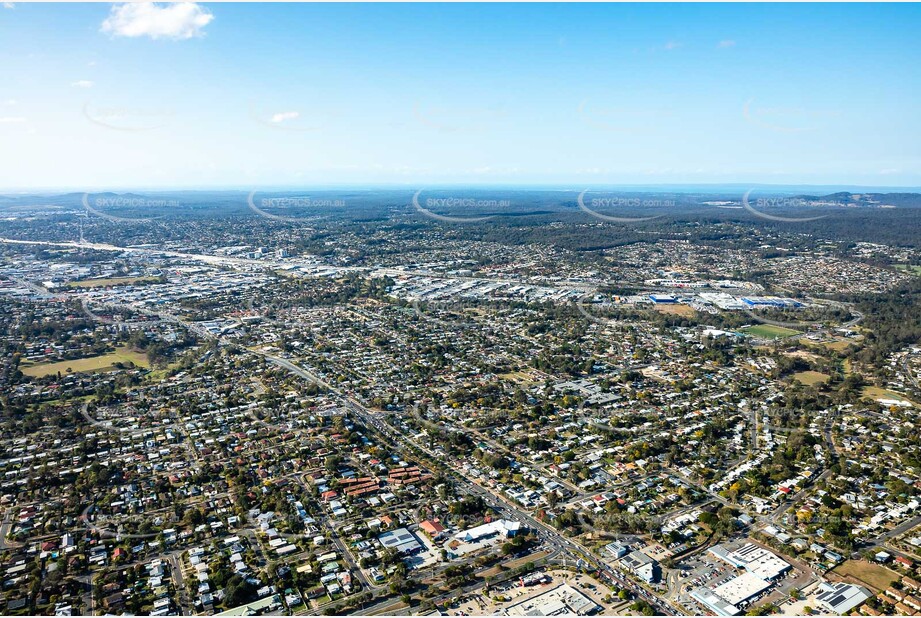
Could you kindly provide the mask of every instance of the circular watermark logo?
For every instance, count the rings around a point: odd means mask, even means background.
[[[251,103],[249,107],[249,114],[251,119],[260,125],[276,131],[280,131],[302,133],[319,131],[329,124],[335,113],[319,113],[313,110],[308,113],[300,110],[300,105],[270,108]]]
[[[759,218],[775,222],[792,223],[806,222],[819,220],[827,217],[829,215],[823,215],[808,217],[791,217],[778,215],[774,215],[763,212],[764,209],[772,207],[779,208],[803,208],[808,207],[808,202],[802,198],[775,197],[759,198],[755,201],[757,208],[750,203],[750,196],[756,189],[750,189],[742,196],[742,206],[745,210]]]
[[[911,362],[913,357],[910,354],[905,357],[903,366],[905,370],[905,374],[910,383],[917,389],[921,390],[921,363],[916,366]]]
[[[749,300],[753,303],[742,311],[753,320],[760,323],[787,329],[806,331],[821,327],[824,322],[833,321],[833,316],[829,313],[837,308],[850,311],[847,305],[831,301],[819,301],[812,299],[807,303],[792,299],[771,297],[760,301],[758,298],[742,300]],[[766,313],[786,310],[799,311],[814,311],[819,309],[828,315],[811,320],[804,320],[798,321],[773,319]],[[859,315],[857,317],[853,317],[849,323],[853,325],[863,317]]]
[[[613,511],[607,511],[602,507],[596,506],[591,509],[579,505],[575,510],[576,519],[580,527],[589,534],[597,538],[605,538],[614,539],[625,536],[653,534],[660,531],[664,522],[664,518],[641,513],[633,513],[619,508]],[[594,508],[602,508],[601,512],[595,512]],[[590,497],[587,502],[593,502]]]
[[[428,217],[439,221],[451,223],[473,223],[486,221],[498,216],[494,214],[476,217],[460,217],[435,213],[429,208],[481,208],[489,207],[508,208],[512,203],[508,200],[479,200],[471,198],[444,197],[440,198],[426,198],[424,208],[419,199],[424,189],[420,189],[413,195],[412,204],[417,211]]]
[[[295,417],[286,418],[279,416],[272,416],[270,410],[264,406],[252,406],[247,409],[246,414],[256,423],[268,429],[284,434],[307,435],[307,431],[298,425],[299,418]],[[260,413],[265,413],[261,417]]]
[[[762,324],[774,326],[787,329],[803,329],[807,330],[815,326],[815,323],[805,322],[800,322],[776,320],[760,315],[752,309],[744,309],[743,312],[753,320]]]
[[[447,133],[479,132],[497,124],[505,118],[506,114],[501,109],[448,107],[421,104],[417,101],[413,106],[412,114],[415,121],[421,125],[438,132]]]
[[[596,315],[589,311],[586,305],[586,301],[593,301],[589,304],[594,304],[593,302],[598,295],[594,293],[589,293],[577,296],[573,303],[581,315],[591,321],[602,326],[617,326],[621,323],[613,318]]]
[[[826,110],[812,110],[799,107],[759,107],[755,102],[755,98],[750,98],[743,104],[742,115],[746,121],[760,128],[782,133],[800,133],[815,130],[829,119],[838,116],[837,112]]]
[[[100,196],[91,198],[89,193],[84,193],[81,202],[87,212],[100,218],[116,223],[148,223],[163,218],[163,216],[151,217],[133,217],[114,215],[99,210],[99,208],[113,208],[145,211],[154,208],[163,208],[180,206],[178,200],[155,199],[131,196]]]
[[[638,133],[645,132],[660,124],[665,116],[671,116],[671,113],[660,110],[619,107],[608,107],[595,105],[588,99],[583,99],[577,107],[577,114],[583,123],[593,128],[618,133]]]
[[[141,529],[159,527],[163,523],[157,523],[149,518],[141,515],[128,515],[120,517],[99,514],[96,506],[91,504],[79,515],[85,529],[97,535],[101,538],[113,538],[119,540],[139,540],[150,539],[158,537],[162,531],[140,532]]]
[[[109,325],[118,323],[114,320],[97,314],[90,309],[86,299],[80,299],[79,301],[82,312],[90,319],[94,321]]]
[[[257,509],[250,509],[244,519],[245,523],[243,528],[251,530],[257,534],[264,534],[294,542],[302,541],[319,536],[326,537],[321,531],[311,532],[308,528],[306,510],[304,516],[293,514],[288,512],[280,514],[276,512],[262,512]]]
[[[287,196],[265,197],[258,200],[258,206],[255,198],[257,191],[253,190],[248,194],[247,201],[248,207],[259,216],[277,221],[292,223],[300,223],[317,218],[317,214],[308,212],[312,209],[325,208],[343,208],[347,205],[345,199],[317,198],[309,196]],[[281,210],[288,209],[309,211],[301,216],[282,215],[269,212],[265,208],[271,208]]]
[[[585,188],[577,197],[577,204],[582,211],[602,221],[617,223],[635,223],[649,221],[662,217],[660,215],[641,217],[627,217],[607,215],[597,212],[595,208],[609,208],[626,207],[633,208],[675,205],[666,200],[646,200],[639,198],[609,197],[603,198],[593,198],[590,202],[592,207],[586,206],[585,197],[589,190]]]
[[[81,415],[89,424],[99,428],[108,432],[128,434],[141,434],[156,431],[173,429],[177,428],[177,423],[166,423],[144,427],[125,427],[114,424],[116,420],[125,420],[124,418],[118,419],[101,420],[93,416],[90,412],[88,401],[81,406]],[[127,417],[128,419],[135,420],[135,417]]]
[[[112,105],[96,105],[90,102],[83,104],[82,112],[85,118],[93,124],[111,130],[125,132],[143,132],[157,130],[169,124],[175,118],[175,112],[169,108],[124,106]]]
[[[418,298],[413,298],[410,303],[414,314],[421,320],[447,329],[470,329],[481,325],[476,322],[459,319],[455,319],[456,314],[453,310],[461,310],[475,306],[479,309],[483,309],[486,304],[473,304],[430,301],[423,301]]]

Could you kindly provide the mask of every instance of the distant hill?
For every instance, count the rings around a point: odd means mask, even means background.
[[[854,207],[883,208],[921,208],[921,194],[917,193],[862,193],[838,192],[822,196],[810,195],[801,195],[797,197],[807,202],[811,205],[826,202],[832,205]]]

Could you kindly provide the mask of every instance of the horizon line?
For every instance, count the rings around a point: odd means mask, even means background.
[[[444,189],[492,189],[573,192],[620,189],[628,189],[648,191],[660,190],[687,191],[704,190],[767,189],[791,191],[820,190],[828,192],[921,193],[921,185],[878,185],[835,183],[766,183],[762,182],[694,183],[521,183],[482,183],[445,182],[439,183],[331,183],[295,184],[229,185],[117,186],[83,187],[26,187],[0,188],[0,197],[13,197],[111,192],[240,192],[255,191],[332,190],[400,190],[410,191],[417,190],[436,191]]]

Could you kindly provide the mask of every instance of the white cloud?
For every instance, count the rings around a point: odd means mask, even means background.
[[[273,114],[271,121],[273,123],[280,123],[284,122],[288,120],[292,120],[296,119],[300,117],[300,113],[296,111],[290,111],[288,112],[281,112]]]
[[[15,124],[24,123],[27,119],[24,117],[12,117],[9,116],[5,117],[0,117],[0,124]]]
[[[79,81],[72,82],[71,85],[73,87],[85,89],[92,88],[95,82],[88,80],[77,80]]]
[[[15,7],[15,3],[11,2],[3,2],[3,8],[8,9],[14,9]]]
[[[718,43],[718,47],[721,48],[726,48],[733,47],[737,44],[734,40],[730,40],[726,39],[728,40],[722,40]]]
[[[673,50],[678,48],[682,46],[683,45],[679,42],[675,41],[670,41],[665,44],[664,49],[667,50]]]
[[[212,13],[193,2],[181,2],[163,5],[150,2],[139,2],[114,5],[108,17],[102,24],[101,30],[114,36],[133,37],[147,36],[153,39],[165,38],[174,39],[187,39],[203,35],[202,29],[212,21],[214,17]]]

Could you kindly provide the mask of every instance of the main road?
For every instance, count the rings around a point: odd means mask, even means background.
[[[607,564],[597,559],[590,550],[579,543],[563,536],[554,528],[538,520],[503,496],[469,480],[455,470],[451,464],[443,461],[441,456],[401,432],[375,413],[324,380],[311,371],[288,360],[266,352],[250,350],[292,373],[321,386],[340,397],[350,411],[365,424],[398,445],[407,445],[423,453],[434,461],[440,462],[450,471],[458,486],[466,494],[479,497],[502,516],[523,523],[536,533],[538,537],[552,548],[597,570],[599,575],[649,603],[659,615],[673,615],[682,612],[663,599],[623,576]]]

